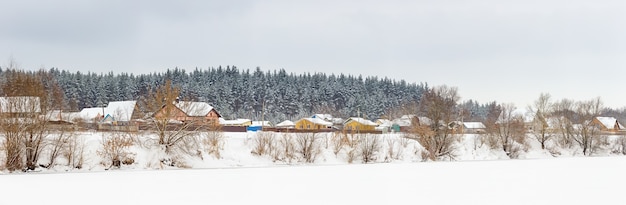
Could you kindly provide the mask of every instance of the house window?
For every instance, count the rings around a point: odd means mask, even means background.
[[[307,124],[307,129],[310,129],[311,127],[311,125],[309,124]]]

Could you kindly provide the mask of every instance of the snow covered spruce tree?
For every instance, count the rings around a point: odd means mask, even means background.
[[[456,104],[460,98],[456,87],[450,87],[444,85],[425,90],[419,103],[419,110],[421,114],[430,119],[430,122],[425,122],[413,123],[412,128],[408,137],[415,139],[424,147],[425,151],[422,155],[427,159],[435,161],[447,158],[452,159],[455,157],[453,144],[455,140],[452,128],[447,125],[455,120],[456,112]]]

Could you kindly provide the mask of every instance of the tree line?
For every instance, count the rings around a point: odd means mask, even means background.
[[[422,94],[429,86],[425,83],[409,83],[403,80],[394,80],[387,78],[367,77],[339,74],[307,73],[301,74],[288,73],[283,69],[265,72],[258,68],[254,70],[241,70],[234,66],[204,69],[196,69],[190,72],[175,68],[164,72],[137,75],[125,73],[115,74],[111,72],[104,74],[76,72],[71,72],[55,68],[33,72],[47,76],[46,84],[57,86],[64,101],[58,109],[73,111],[88,107],[104,107],[109,101],[139,100],[151,90],[163,84],[167,80],[171,80],[173,85],[181,88],[180,97],[184,99],[207,102],[214,106],[225,118],[235,118],[264,119],[276,122],[288,119],[293,120],[308,116],[313,113],[329,113],[341,117],[360,116],[370,118],[377,118],[386,116],[389,109],[405,105],[419,100]],[[0,69],[0,81],[15,70],[8,68]]]

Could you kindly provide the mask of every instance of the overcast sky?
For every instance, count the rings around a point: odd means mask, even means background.
[[[284,69],[297,74],[308,72],[341,73],[402,79],[411,82],[425,82],[432,86],[444,84],[458,87],[462,100],[473,99],[482,102],[494,101],[515,103],[519,107],[524,107],[544,92],[550,93],[556,99],[566,98],[582,100],[600,96],[607,106],[617,108],[626,107],[626,0],[560,0],[554,1],[536,0],[489,0],[467,1],[456,0],[372,1],[319,1],[148,1],[108,0],[104,1],[62,0],[56,1],[22,0],[18,1],[0,0],[0,57],[3,68],[11,57],[24,69],[32,70],[53,67],[73,71],[104,73],[108,72],[149,73],[176,67],[189,70],[229,65],[234,65],[242,69],[253,69],[259,67],[264,70]]]

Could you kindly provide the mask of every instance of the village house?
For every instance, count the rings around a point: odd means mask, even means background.
[[[467,134],[480,134],[485,133],[486,129],[486,126],[481,122],[461,122],[462,126],[460,128],[460,133]]]
[[[264,127],[272,127],[272,123],[269,121],[252,121],[252,123],[249,127],[248,125],[247,131],[262,131]]]
[[[104,108],[104,118],[99,122],[106,123],[110,123],[114,125],[131,125],[132,121],[141,119],[143,116],[139,110],[138,106],[136,101],[113,101],[108,103],[107,107]]]
[[[390,120],[386,119],[377,119],[374,123],[378,124],[377,125],[377,127],[375,128],[377,131],[381,131],[383,133],[391,132],[391,128],[393,124],[394,123]]]
[[[51,110],[44,116],[43,116],[49,124],[62,125],[66,125],[75,124],[78,119],[80,115],[80,112],[65,112],[61,110]]]
[[[2,117],[19,118],[29,118],[36,117],[40,115],[42,111],[39,97],[27,96],[16,96],[14,97],[0,97],[0,114]]]
[[[289,120],[285,120],[285,121],[279,123],[274,126],[277,128],[282,128],[286,129],[295,128],[295,124],[294,122]]]
[[[219,122],[221,126],[228,126],[243,127],[247,127],[252,125],[252,120],[248,119],[240,119],[230,120],[226,120],[222,118],[219,118]]]
[[[83,121],[87,123],[94,123],[98,122],[104,118],[105,108],[106,107],[95,107],[93,108],[83,108],[78,114],[78,119]]]
[[[393,120],[392,123],[391,130],[395,132],[405,132],[409,131],[412,127],[413,126],[421,125],[426,126],[431,124],[431,119],[427,117],[419,117],[415,115],[404,115],[401,117]]]
[[[173,120],[185,123],[214,124],[219,124],[219,119],[221,116],[214,108],[207,103],[202,102],[181,101],[177,100],[173,103],[174,109],[170,111],[172,113],[167,113],[165,106],[154,114],[155,117],[167,117]]]
[[[592,120],[591,124],[597,126],[598,126],[601,131],[606,132],[614,133],[626,130],[622,124],[618,122],[616,118],[612,117],[596,117]]]
[[[332,123],[332,127],[336,129],[342,129],[344,122],[345,121],[341,118],[338,118],[334,117],[330,114],[315,114],[310,117],[311,118],[316,119],[320,119],[325,121],[328,122]]]
[[[369,120],[367,120],[363,118],[356,117],[352,117],[348,119],[344,122],[344,124],[343,129],[347,131],[357,132],[360,131],[374,131],[377,126],[377,124]]]
[[[319,118],[304,118],[295,122],[295,128],[301,130],[318,130],[331,129],[333,125],[333,123],[324,120]]]

